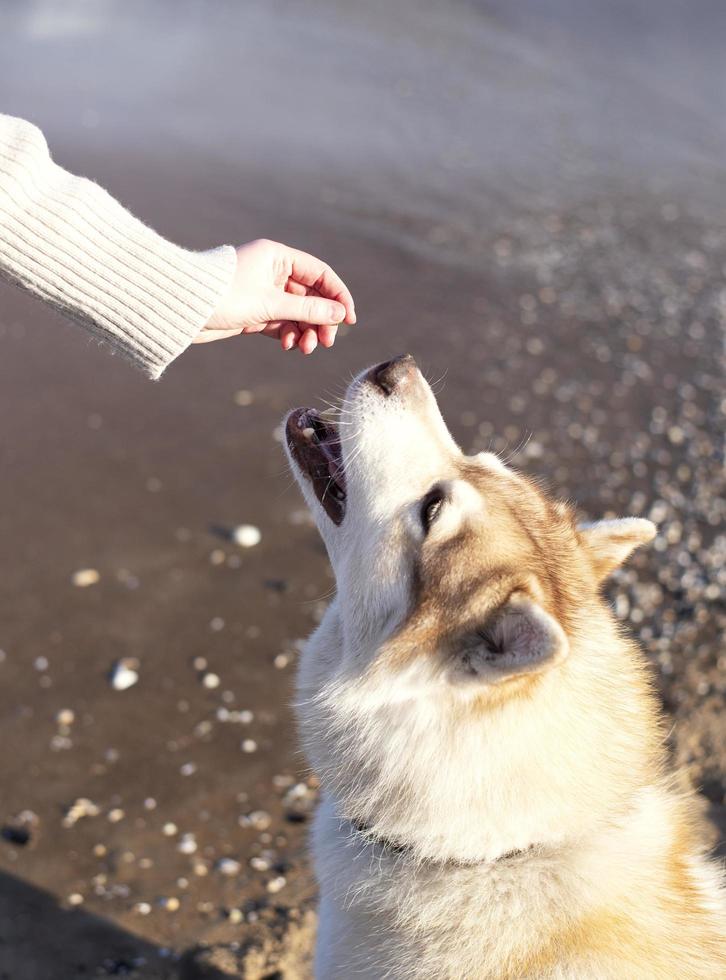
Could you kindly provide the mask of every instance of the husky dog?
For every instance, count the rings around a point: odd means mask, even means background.
[[[328,549],[338,593],[302,656],[298,678],[299,724],[308,758],[321,779],[322,795],[311,836],[321,899],[315,974],[321,980],[366,978],[644,980],[726,977],[726,914],[718,868],[705,857],[698,807],[666,758],[662,717],[643,655],[618,624],[600,592],[604,578],[656,532],[650,521],[630,518],[577,526],[570,505],[549,499],[538,486],[488,453],[467,458],[456,445],[442,420],[434,396],[409,355],[360,374],[347,392],[338,428],[310,409],[293,410],[286,421],[287,454]]]

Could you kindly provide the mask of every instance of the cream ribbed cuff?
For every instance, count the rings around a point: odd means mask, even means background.
[[[104,190],[90,180],[73,176],[52,162],[43,135],[33,124],[0,114],[0,274],[36,294],[90,331],[94,336],[136,364],[151,377],[156,379],[199,333],[232,281],[237,256],[230,245],[201,253],[187,251],[171,243],[138,220]]]

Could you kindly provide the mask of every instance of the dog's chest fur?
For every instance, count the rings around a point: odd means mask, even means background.
[[[670,908],[668,872],[663,863],[663,847],[673,843],[666,794],[656,789],[644,791],[634,811],[621,821],[581,841],[558,847],[533,848],[489,862],[467,865],[421,861],[408,852],[365,840],[338,814],[333,799],[324,797],[317,813],[312,836],[315,866],[322,893],[316,968],[316,980],[345,976],[382,980],[462,980],[470,978],[501,980],[648,980],[655,978],[706,978],[718,975],[714,947],[698,949],[699,923],[688,923],[689,910]],[[698,901],[718,907],[718,884],[709,866],[696,860],[691,870],[703,887]]]
[[[649,755],[646,711],[642,731],[631,720],[644,713],[638,671],[628,674],[630,658],[617,648],[610,651],[609,671],[599,678],[600,703],[588,703],[593,663],[604,661],[581,650],[548,696],[559,723],[553,736],[551,718],[536,712],[521,718],[515,704],[507,705],[492,728],[485,718],[466,726],[459,717],[449,729],[427,713],[424,695],[391,704],[389,691],[331,679],[331,665],[340,663],[341,632],[335,602],[303,657],[299,673],[301,729],[308,753],[327,788],[315,819],[312,840],[315,868],[322,893],[316,976],[319,980],[346,977],[446,980],[465,978],[565,980],[712,976],[720,890],[712,869],[701,856],[698,845],[682,838],[691,818],[689,800],[679,795]],[[713,923],[702,923],[704,909],[713,906]],[[355,827],[372,825],[373,842]],[[602,775],[602,755],[611,756],[606,777]],[[699,945],[705,954],[702,967],[695,965]]]

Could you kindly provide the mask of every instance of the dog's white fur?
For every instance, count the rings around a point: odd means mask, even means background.
[[[643,659],[597,594],[599,580],[655,532],[647,521],[604,522],[569,532],[567,508],[547,498],[489,453],[466,461],[452,439],[419,372],[388,398],[362,375],[350,388],[340,418],[347,487],[346,516],[339,527],[329,519],[293,458],[293,467],[328,549],[338,592],[302,657],[298,678],[300,730],[310,762],[321,779],[323,795],[311,836],[321,895],[315,974],[318,980],[365,978],[535,978],[562,980],[726,976],[724,901],[716,867],[705,858],[690,797],[664,763],[659,719]],[[486,616],[488,632],[470,631],[480,598],[436,604],[417,578],[417,562],[438,548],[442,582],[464,562],[485,585],[493,567],[486,542],[504,533],[497,546],[506,558],[508,537],[501,529],[503,518],[480,486],[465,475],[478,469],[504,499],[521,499],[547,533],[551,513],[562,516],[562,549],[573,548],[572,565],[561,571],[567,580],[567,626],[558,621],[535,573]],[[427,536],[421,524],[421,500],[435,483],[445,487],[447,500]]]

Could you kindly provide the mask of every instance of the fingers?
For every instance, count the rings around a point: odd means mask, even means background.
[[[281,346],[284,351],[288,351],[298,344],[301,332],[297,324],[289,321],[281,325],[279,332],[279,338]]]
[[[316,349],[319,343],[326,347],[333,347],[338,326],[330,325],[319,327],[311,327],[291,321],[268,323],[260,333],[265,336],[278,340],[282,349],[288,351],[297,347],[305,354],[310,354]]]
[[[347,315],[345,306],[339,302],[313,295],[298,295],[288,292],[279,292],[270,303],[270,320],[292,320],[316,326],[337,324],[344,320]]]
[[[319,342],[326,348],[331,348],[334,344],[338,328],[338,325],[323,325],[318,328],[317,334]]]
[[[318,344],[318,335],[317,330],[311,327],[307,327],[303,332],[298,342],[298,347],[304,354],[309,355],[315,350]]]
[[[318,331],[318,342],[328,349],[333,346],[335,341],[338,329],[338,324],[331,324],[319,326]],[[302,296],[317,292],[313,287],[309,287],[290,279],[286,285],[286,290],[291,293]]]
[[[337,322],[346,322],[353,325],[356,321],[356,317],[353,299],[349,290],[340,277],[326,264],[316,257],[304,252],[294,249],[289,249],[292,260],[292,270],[290,278],[308,287],[313,287],[323,297],[337,301],[343,306],[345,311],[344,316],[339,317]]]

